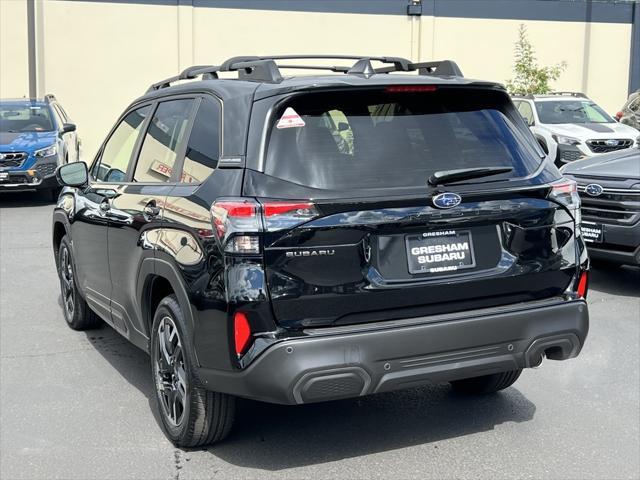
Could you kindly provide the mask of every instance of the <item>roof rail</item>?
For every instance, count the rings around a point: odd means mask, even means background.
[[[362,75],[367,78],[374,74],[381,74],[395,72],[411,72],[417,70],[419,75],[456,76],[463,77],[462,72],[456,63],[450,60],[414,63],[402,57],[338,55],[277,55],[273,56],[239,56],[230,58],[218,66],[210,65],[193,66],[183,70],[180,74],[155,83],[149,87],[148,92],[168,87],[173,83],[181,80],[194,79],[200,76],[204,79],[218,79],[218,72],[237,72],[239,80],[275,83],[280,83],[283,79],[280,69],[291,69],[324,70],[355,75]],[[356,60],[352,66],[283,64],[275,63],[284,60]],[[372,61],[390,65],[377,68],[372,67]]]
[[[578,98],[589,98],[584,93],[580,92],[579,92],[553,91],[555,92],[550,92],[546,95],[557,96],[570,96]]]
[[[44,101],[47,103],[49,103],[53,101],[56,101],[56,99],[55,95],[51,94],[48,94],[44,95]]]

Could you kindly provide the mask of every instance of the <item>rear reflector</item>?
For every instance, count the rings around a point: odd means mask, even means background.
[[[588,273],[587,271],[583,271],[579,279],[577,288],[577,292],[578,296],[582,298],[586,298],[588,291]]]
[[[388,93],[404,93],[427,92],[433,92],[437,90],[437,86],[433,85],[401,85],[397,86],[389,86],[384,90]]]
[[[251,329],[246,315],[242,312],[236,312],[234,316],[234,336],[235,350],[237,355],[240,356],[245,353],[250,342],[251,336]]]

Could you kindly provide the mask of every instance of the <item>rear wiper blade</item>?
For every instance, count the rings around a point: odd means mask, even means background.
[[[428,184],[432,186],[443,185],[456,182],[506,173],[513,171],[513,167],[480,167],[478,168],[474,168],[451,170],[444,170],[433,173],[428,180]]]

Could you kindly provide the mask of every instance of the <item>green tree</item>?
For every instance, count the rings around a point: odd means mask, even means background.
[[[528,37],[526,26],[522,23],[519,28],[519,36],[515,46],[515,51],[514,78],[506,82],[506,86],[510,94],[515,95],[540,94],[550,93],[551,89],[550,82],[557,80],[568,65],[564,61],[554,66],[546,67],[542,67],[538,65],[534,49]]]

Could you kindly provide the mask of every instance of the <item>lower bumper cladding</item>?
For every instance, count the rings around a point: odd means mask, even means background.
[[[462,313],[459,318],[435,319],[428,317],[412,320],[411,325],[389,328],[351,329],[342,333],[339,328],[326,335],[315,333],[307,337],[279,342],[269,348],[244,370],[231,372],[200,368],[198,374],[205,387],[216,391],[273,403],[298,404],[346,398],[407,388],[427,384],[439,383],[539,365],[544,357],[555,360],[564,360],[578,356],[588,333],[588,308],[584,300],[559,301],[542,305],[521,305],[510,310],[501,309]]]

